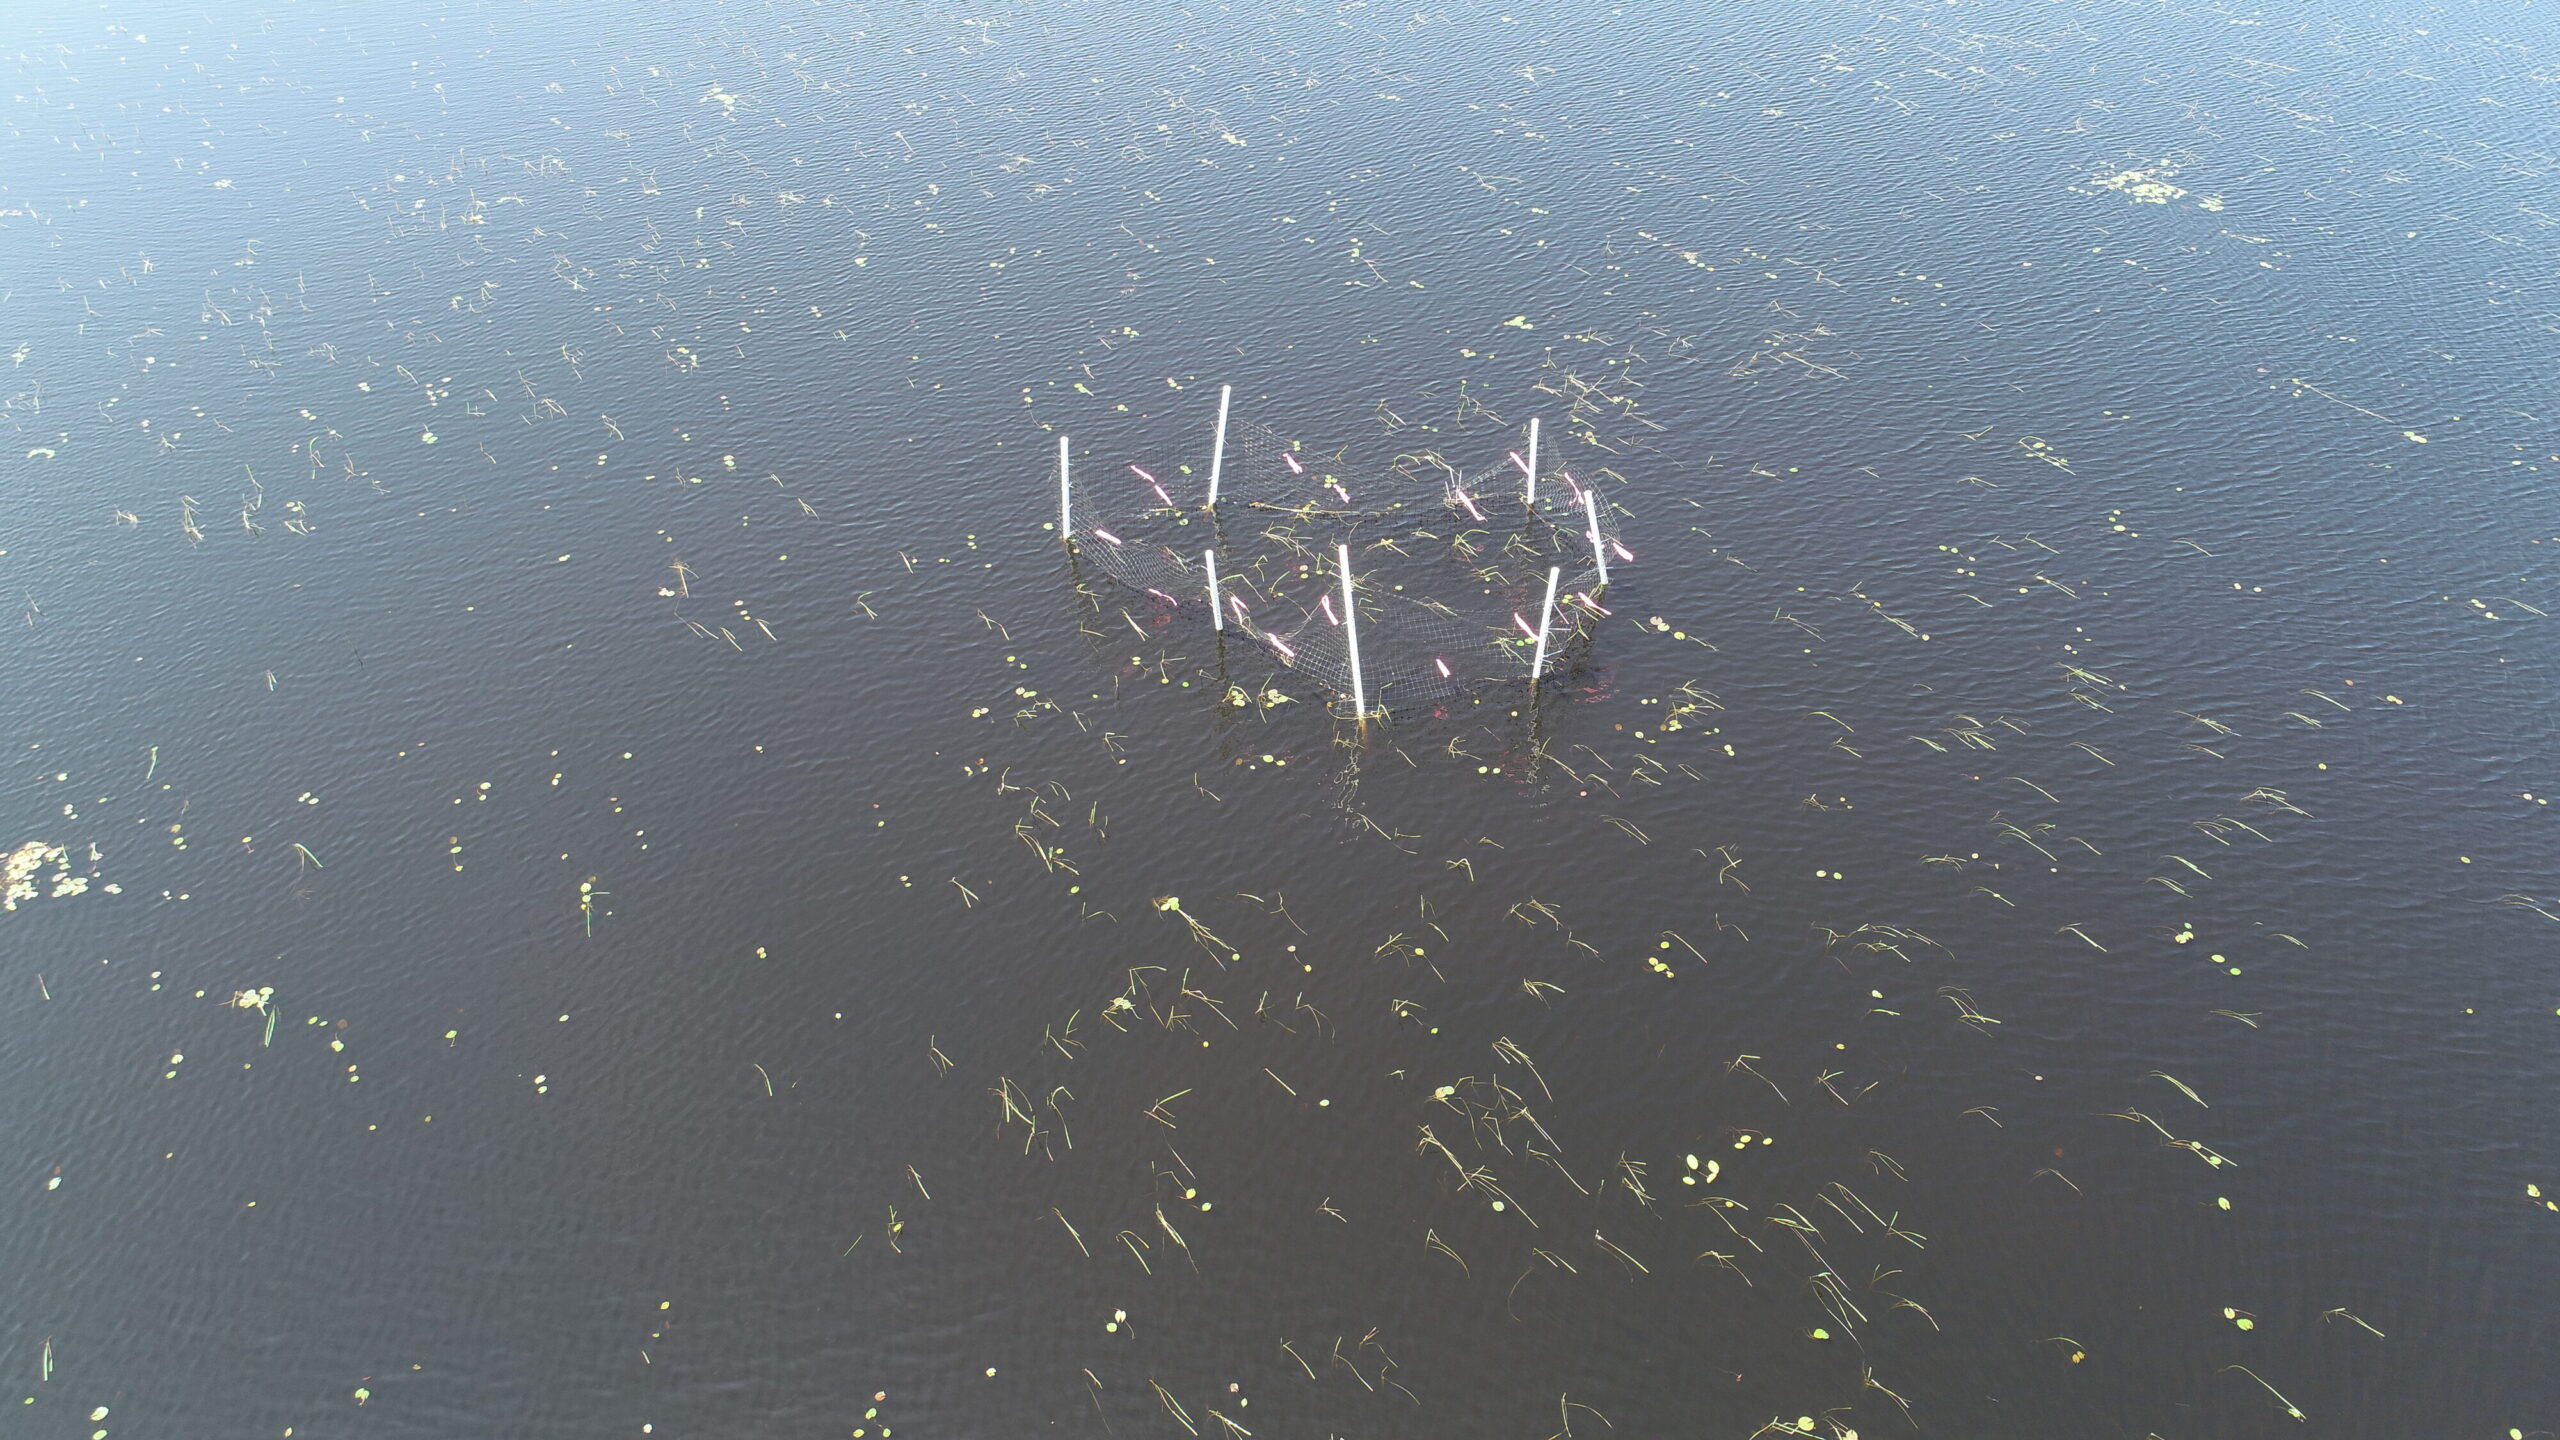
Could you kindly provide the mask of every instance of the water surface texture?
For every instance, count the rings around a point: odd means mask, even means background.
[[[15,6],[0,38],[0,853],[0,1077],[8,1093],[0,1400],[26,1436],[1873,1437],[2543,1437],[2560,1428],[2559,856],[2553,847],[2560,41],[2547,5],[1648,4],[324,5]],[[1349,723],[1316,680],[1069,555],[1054,528],[1057,437],[1098,492],[1200,498],[1220,385],[1236,411],[1366,491],[1440,463],[1493,472],[1539,417],[1550,461],[1602,495],[1628,552],[1567,672]]]

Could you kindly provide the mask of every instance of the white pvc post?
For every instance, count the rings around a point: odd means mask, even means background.
[[[1214,548],[1204,551],[1207,580],[1207,602],[1211,612],[1215,629],[1222,632],[1225,628]]]
[[[1554,609],[1560,577],[1560,566],[1551,566],[1537,634],[1536,647],[1532,670],[1532,684],[1533,690],[1542,674],[1548,644],[1550,623]]]
[[[1588,532],[1598,576],[1598,585],[1604,589],[1608,583],[1608,569],[1597,514],[1596,490],[1586,490],[1583,495],[1589,528]]]
[[[1539,418],[1534,416],[1529,421],[1529,430],[1527,448],[1527,472],[1525,482],[1524,499],[1529,506],[1534,507],[1539,443]]]
[[[1337,544],[1338,562],[1342,579],[1342,595],[1346,640],[1355,706],[1355,716],[1365,716],[1365,691],[1359,652],[1352,577],[1347,544]]]
[[[1062,542],[1072,544],[1069,438],[1062,433],[1058,442],[1058,473],[1060,513],[1059,528]]]
[[[1222,470],[1223,451],[1228,425],[1229,406],[1232,386],[1222,384],[1218,416],[1216,426],[1206,508],[1214,509],[1218,502]]]

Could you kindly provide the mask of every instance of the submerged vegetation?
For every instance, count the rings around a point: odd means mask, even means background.
[[[2036,17],[1891,4],[1736,17],[1520,10],[704,11],[85,20],[19,43],[0,155],[0,412],[11,788],[0,1013],[29,1136],[1,1348],[33,1425],[331,1433],[329,1421],[566,1434],[1702,1436],[2542,1434],[2555,1424],[2535,1263],[2552,1257],[2550,896],[2551,426],[2532,383],[2550,309],[2546,56],[2427,17],[2286,23],[2199,9]],[[1060,543],[1059,438],[1089,494],[1140,517],[1177,585],[1104,563],[1137,529]],[[1276,489],[1200,509],[1226,384]],[[1544,529],[1486,513],[1506,464],[1566,486]],[[1347,619],[1385,660],[1349,714]],[[1213,548],[1232,629],[1206,623]]]

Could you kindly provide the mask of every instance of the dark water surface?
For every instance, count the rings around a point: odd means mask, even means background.
[[[43,862],[0,927],[0,1057],[15,1194],[0,1234],[0,1392],[11,1436],[1586,1436],[2521,1436],[2558,1430],[2560,859],[2553,847],[2560,41],[2548,6],[1511,5],[1506,6],[14,6],[0,32],[0,600],[1,847]],[[1069,565],[1049,525],[1057,432],[1096,474],[1203,463],[1219,383],[1249,418],[1364,476],[1415,453],[1492,464],[1530,418],[1613,503],[1636,556],[1570,682],[1350,728],[1293,674]]]

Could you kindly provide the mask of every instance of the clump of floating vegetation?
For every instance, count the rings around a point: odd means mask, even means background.
[[[66,898],[87,893],[95,873],[74,872],[66,847],[42,841],[28,841],[0,858],[0,909],[15,911],[21,902],[41,898]],[[49,876],[44,873],[48,865],[53,870]],[[117,888],[108,886],[110,894]]]

